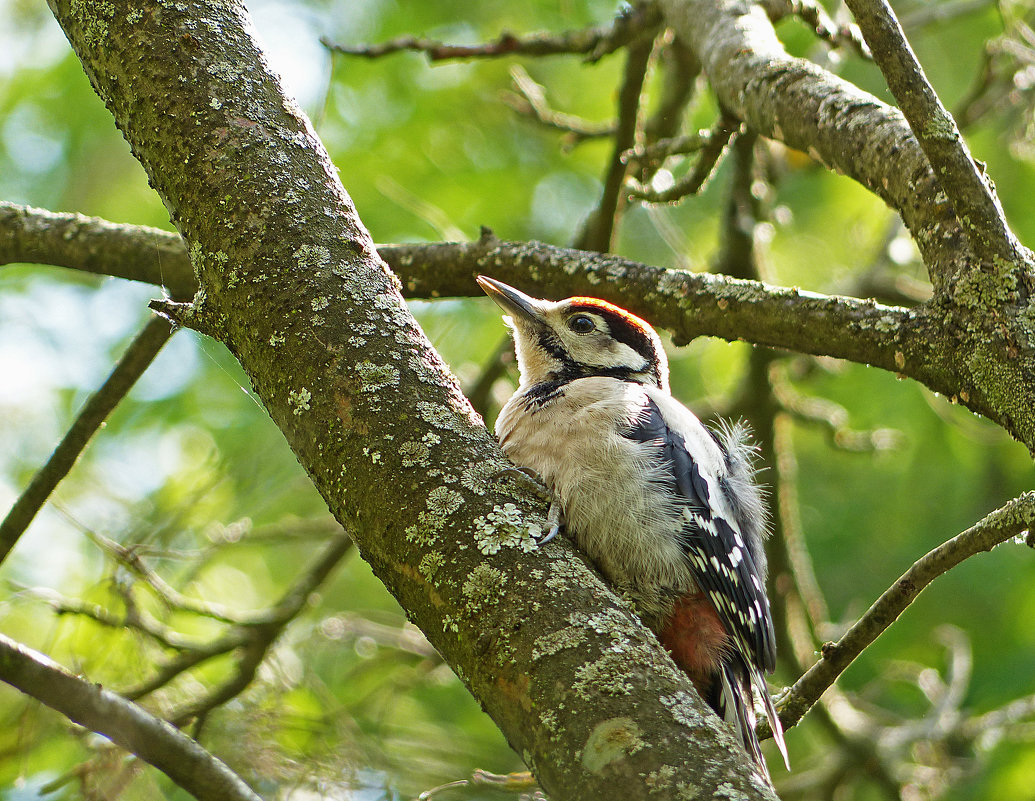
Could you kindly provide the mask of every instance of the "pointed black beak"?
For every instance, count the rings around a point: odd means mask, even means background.
[[[542,301],[531,297],[508,285],[489,277],[479,275],[476,280],[485,293],[506,312],[516,318],[538,323],[542,323]]]

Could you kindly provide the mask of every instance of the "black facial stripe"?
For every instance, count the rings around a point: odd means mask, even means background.
[[[557,360],[565,363],[570,361],[570,357],[563,348],[560,342],[555,335],[549,328],[543,327],[537,327],[536,334],[537,342],[538,346],[547,354]]]
[[[523,397],[526,410],[533,412],[552,401],[564,395],[564,389],[569,381],[565,380],[554,380],[542,382],[531,387],[526,391]]]

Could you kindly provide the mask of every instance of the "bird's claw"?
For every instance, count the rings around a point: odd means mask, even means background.
[[[552,498],[546,521],[550,524],[550,528],[544,536],[536,541],[538,546],[542,546],[549,542],[556,537],[564,525],[563,518],[563,511],[555,498]]]
[[[511,474],[541,499],[548,500],[550,504],[546,519],[549,527],[545,535],[536,539],[537,546],[542,546],[554,539],[564,526],[563,511],[553,491],[544,483],[536,472],[530,468],[513,466],[501,469],[493,476]]]

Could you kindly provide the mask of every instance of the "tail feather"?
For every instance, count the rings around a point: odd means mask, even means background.
[[[790,769],[788,756],[782,728],[774,706],[766,688],[763,674],[757,669],[744,670],[743,665],[724,663],[720,673],[721,687],[717,712],[732,726],[748,754],[766,779],[771,782],[770,774],[755,731],[756,718],[752,692],[752,688],[760,695],[776,742],[786,766]]]
[[[789,758],[782,726],[776,709],[769,694],[764,676],[761,671],[753,670],[751,676],[755,690],[762,700],[764,709],[772,731],[774,740],[782,756],[786,769],[790,770]]]

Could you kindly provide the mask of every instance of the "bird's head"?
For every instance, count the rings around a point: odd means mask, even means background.
[[[591,376],[608,376],[658,387],[667,391],[668,371],[667,360],[658,335],[644,320],[606,301],[589,297],[573,297],[555,302],[533,298],[495,279],[480,275],[477,280],[483,291],[507,313],[513,332],[522,385],[528,386],[551,381],[562,381]]]

